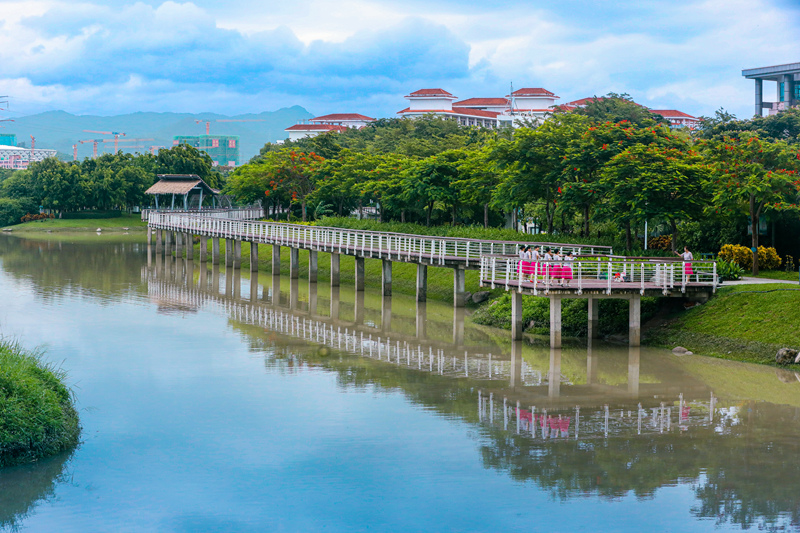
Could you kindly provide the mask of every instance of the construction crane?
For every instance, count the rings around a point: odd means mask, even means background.
[[[114,139],[103,139],[102,141],[105,145],[105,143],[114,142],[114,149],[115,149],[114,153],[117,153],[118,149],[118,143],[139,142],[153,141],[155,139],[149,138],[145,139],[124,139],[120,140]],[[123,148],[131,148],[131,146],[123,146]],[[143,147],[142,145],[137,147]]]
[[[149,149],[151,155],[154,155],[154,150],[158,149],[165,148],[165,146],[150,146]]]
[[[90,140],[81,140],[77,142],[81,144],[88,143],[93,143],[93,159],[97,159],[97,151],[98,143],[102,142],[102,139],[94,139]],[[77,151],[75,151],[75,154],[77,154]]]
[[[122,132],[104,131],[87,130],[83,130],[83,132],[103,134],[106,135],[114,135],[115,147],[114,153],[118,152],[117,151],[117,142],[120,136],[126,137],[126,133]]]
[[[216,119],[215,122],[261,122],[265,121],[265,119]],[[195,120],[196,124],[199,124],[205,122],[206,128],[206,135],[210,135],[210,124],[211,120]]]
[[[72,145],[73,149],[73,160],[76,161],[77,161],[77,144],[74,144]]]
[[[29,159],[29,166],[34,160],[35,138],[32,134],[31,134],[31,147]]]

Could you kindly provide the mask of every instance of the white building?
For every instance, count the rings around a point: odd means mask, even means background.
[[[701,120],[698,118],[677,110],[650,110],[652,113],[660,115],[666,119],[670,124],[670,129],[678,129],[686,127],[693,130],[700,126]]]
[[[332,132],[342,132],[349,128],[360,129],[377,119],[356,113],[342,113],[325,115],[310,119],[305,123],[297,124],[285,129],[288,135],[289,141],[296,141],[303,138],[312,137],[325,133]]]
[[[456,97],[441,88],[434,89],[422,89],[411,93],[405,97],[409,103],[408,107],[398,112],[399,116],[412,118],[430,114],[453,118],[461,125],[491,128],[506,126],[518,127],[526,122],[535,121],[542,122],[558,97],[551,92],[540,88],[530,88],[520,89],[505,97],[473,98],[454,102]]]
[[[57,151],[53,149],[31,149],[19,147],[0,145],[0,168],[9,169],[26,169],[31,161],[36,162],[41,161],[49,157],[56,157]]]

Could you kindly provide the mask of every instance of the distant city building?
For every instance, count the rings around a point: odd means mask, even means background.
[[[460,125],[493,128],[504,126],[517,127],[533,120],[541,122],[559,97],[542,88],[525,88],[514,91],[505,97],[471,98],[454,102],[457,98],[443,89],[422,89],[411,93],[405,97],[409,103],[408,107],[398,112],[399,116],[413,118],[431,114],[455,119]]]
[[[209,135],[201,135],[197,136],[173,136],[173,146],[184,144],[194,147],[201,151],[205,152],[211,157],[213,166],[222,166],[235,167],[239,166],[240,157],[239,154],[239,136]]]
[[[666,119],[670,124],[670,129],[678,129],[683,128],[696,129],[702,121],[698,118],[677,110],[657,110],[651,109],[650,112],[654,114],[660,115]]]
[[[57,151],[53,149],[40,149],[38,148],[33,150],[9,145],[0,145],[0,168],[7,169],[26,169],[31,161],[36,162],[41,161],[49,157],[56,157]]]
[[[800,63],[787,64],[743,70],[742,75],[746,78],[755,80],[755,116],[763,116],[762,109],[768,109],[768,114],[772,115],[800,104]],[[776,102],[765,102],[763,96],[763,80],[776,82]]]
[[[17,146],[16,135],[14,134],[0,134],[0,145],[5,146],[13,146],[11,147]]]
[[[361,129],[377,119],[356,113],[341,113],[339,114],[329,114],[313,118],[304,123],[296,124],[284,130],[287,134],[290,141],[296,141],[303,138],[314,137],[321,134],[331,132],[342,132],[349,128]]]

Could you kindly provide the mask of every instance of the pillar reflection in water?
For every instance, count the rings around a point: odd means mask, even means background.
[[[290,292],[289,307],[292,311],[298,309],[299,295],[299,279],[295,277],[290,279]]]
[[[198,285],[201,290],[206,290],[208,285],[208,270],[205,264],[201,263],[199,270],[198,279]]]
[[[193,262],[185,258],[181,260],[183,271],[183,279],[184,285],[188,286],[193,284],[194,276],[194,267]]]
[[[548,376],[548,396],[554,398],[560,396],[561,374],[561,364],[562,348],[550,348],[550,360]]]
[[[237,299],[241,299],[241,269],[233,267],[232,272],[233,297],[233,298]]]
[[[232,266],[226,266],[224,273],[224,279],[225,289],[224,294],[229,297],[233,297],[233,285],[232,280],[233,270]]]
[[[272,282],[271,295],[272,293],[271,303],[276,306],[280,304],[280,293],[281,279],[280,275],[272,275]]]
[[[335,320],[339,320],[340,298],[340,290],[339,286],[334,286],[336,287],[331,287],[330,310],[330,315],[331,319]]]
[[[155,256],[155,267],[156,277],[161,278],[163,274],[163,259],[162,255],[157,253]]]
[[[220,267],[218,263],[212,264],[211,287],[212,292],[218,294],[220,290]]]
[[[391,328],[392,316],[392,311],[391,306],[392,300],[391,296],[384,295],[382,295],[381,308],[381,327],[382,331],[388,332]]]
[[[355,291],[354,310],[354,320],[356,324],[363,324],[364,320],[365,310],[365,291]]]
[[[252,271],[250,274],[250,278],[249,301],[255,303],[258,298],[258,290],[259,284],[258,286],[259,276],[258,271]]]
[[[461,307],[454,308],[453,329],[453,343],[457,346],[464,346],[464,332],[465,308]]]
[[[419,339],[425,339],[427,335],[427,306],[426,301],[416,301],[416,331],[415,336]]]
[[[587,385],[592,385],[597,383],[598,359],[599,359],[598,355],[594,350],[594,344],[597,344],[591,337],[588,339],[587,350],[587,376],[586,381]]]
[[[523,341],[512,341],[511,352],[511,360],[510,379],[509,384],[512,389],[523,385],[522,380],[522,353]]]
[[[309,314],[313,315],[317,315],[318,299],[318,283],[309,281],[308,289],[309,295]]]
[[[634,396],[639,396],[639,385],[640,363],[641,348],[637,346],[629,346],[628,371],[628,393]]]

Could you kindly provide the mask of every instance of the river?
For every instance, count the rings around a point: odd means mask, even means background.
[[[468,314],[434,301],[419,306],[412,297],[383,298],[376,286],[357,294],[350,285],[332,290],[326,281],[314,284],[149,255],[141,235],[102,237],[91,235],[34,240],[0,235],[0,334],[45,350],[47,359],[67,370],[81,416],[83,441],[75,450],[36,464],[0,470],[0,528],[29,531],[694,531],[800,529],[800,375],[788,371],[692,356],[677,357],[668,351],[573,340],[551,351],[545,340],[511,343],[508,332],[472,325]]]

